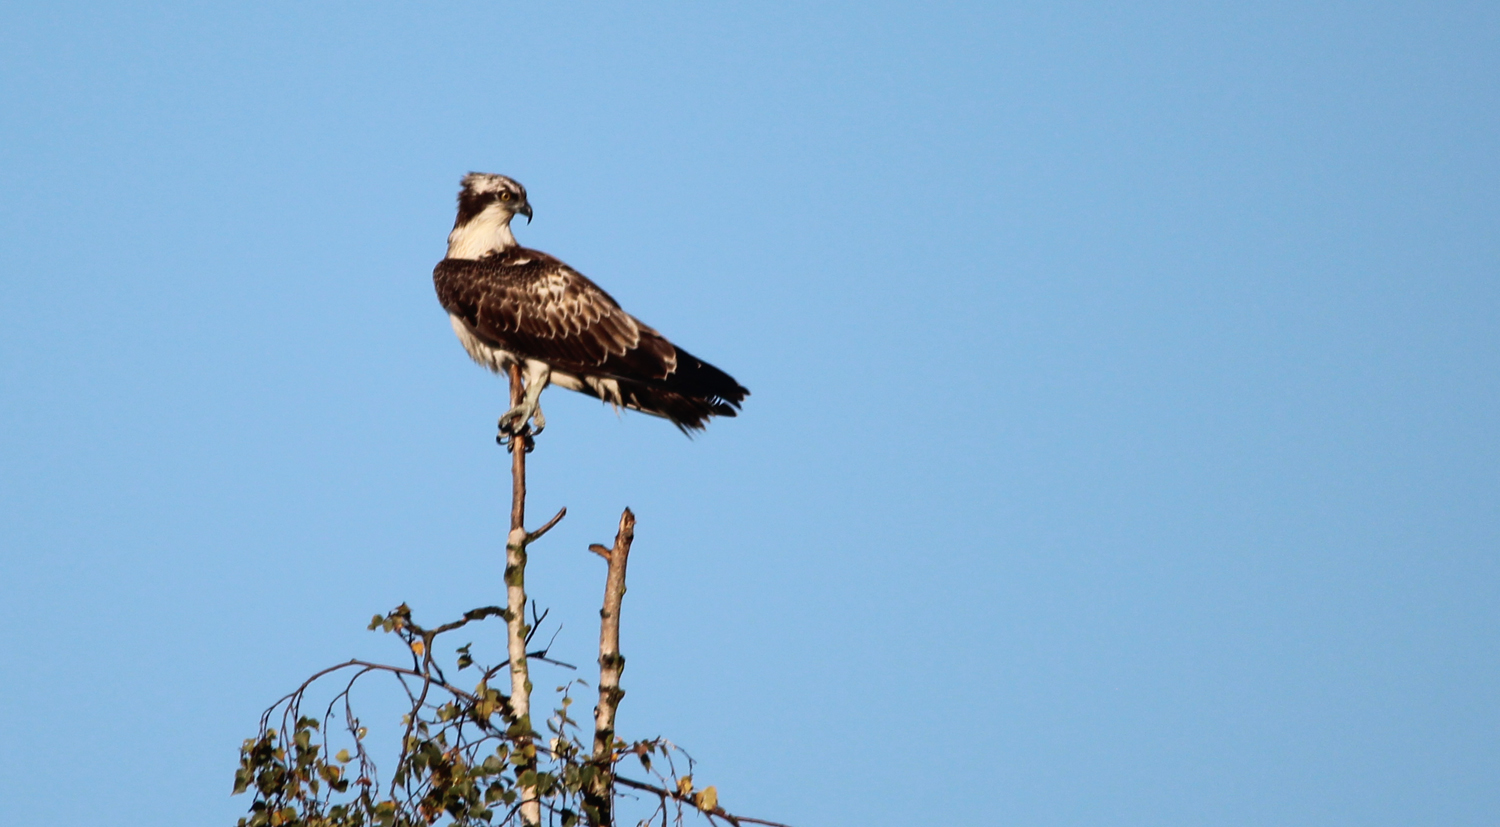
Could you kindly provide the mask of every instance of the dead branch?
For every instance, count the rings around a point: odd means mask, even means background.
[[[526,537],[526,543],[529,544],[540,538],[552,528],[566,515],[567,510],[564,506],[554,517],[541,527],[533,532],[529,532]]]
[[[593,741],[593,760],[601,772],[585,795],[585,806],[592,808],[591,823],[600,827],[609,827],[613,822],[612,804],[613,794],[613,758],[615,747],[615,722],[618,706],[625,693],[619,686],[625,660],[620,653],[619,643],[621,606],[626,587],[626,574],[628,558],[634,535],[635,517],[628,507],[622,513],[614,543],[607,555],[608,567],[601,614],[599,667],[600,675],[598,684],[599,700],[595,710],[595,729]],[[602,546],[589,546],[597,554]]]

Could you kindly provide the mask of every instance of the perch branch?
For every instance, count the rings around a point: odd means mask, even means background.
[[[507,538],[505,580],[507,591],[507,612],[508,650],[512,688],[511,703],[521,733],[516,740],[517,753],[525,758],[517,774],[536,769],[536,754],[531,735],[532,726],[529,716],[532,685],[529,679],[526,645],[529,635],[525,612],[527,603],[525,588],[526,545],[529,537],[524,527],[526,487],[526,456],[529,439],[526,422],[522,422],[508,444],[512,459],[512,500],[510,530]],[[537,788],[523,785],[520,792],[520,811],[523,823],[534,826],[541,822]],[[509,370],[511,407],[518,407],[523,400],[524,390],[520,364],[512,363]]]

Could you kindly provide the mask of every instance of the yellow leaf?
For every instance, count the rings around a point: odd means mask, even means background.
[[[347,763],[352,759],[347,749],[342,749],[336,754],[335,759],[341,763]]]
[[[717,808],[718,803],[716,787],[711,785],[707,787],[698,794],[697,799],[697,805],[701,810],[708,811],[712,811]]]
[[[677,785],[679,794],[685,796],[691,794],[693,789],[692,784],[692,776],[688,775],[680,778]]]
[[[419,657],[423,656],[425,649],[425,643],[421,640],[414,640],[411,644],[412,651]]]

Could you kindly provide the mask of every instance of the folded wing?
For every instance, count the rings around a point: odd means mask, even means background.
[[[587,278],[559,260],[538,251],[515,247],[476,259],[444,259],[433,272],[441,304],[475,336],[487,344],[524,358],[540,360],[583,381],[568,385],[565,377],[557,377],[555,382],[616,404],[667,418],[683,430],[702,429],[711,416],[733,416],[749,392],[722,371],[673,345],[662,335],[623,311],[615,300]]]

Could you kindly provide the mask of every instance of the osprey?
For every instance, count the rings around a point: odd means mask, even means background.
[[[525,390],[522,402],[505,413],[498,424],[503,435],[518,435],[531,420],[539,433],[545,425],[538,398],[548,383],[593,396],[611,404],[666,418],[684,432],[702,430],[710,416],[733,416],[749,392],[726,373],[673,345],[658,332],[623,311],[612,297],[575,269],[548,254],[517,245],[509,224],[516,214],[533,218],[525,188],[509,177],[471,172],[462,179],[456,220],[448,239],[447,255],[433,270],[437,294],[463,347],[475,362],[497,373],[507,372],[513,363],[521,366]]]

